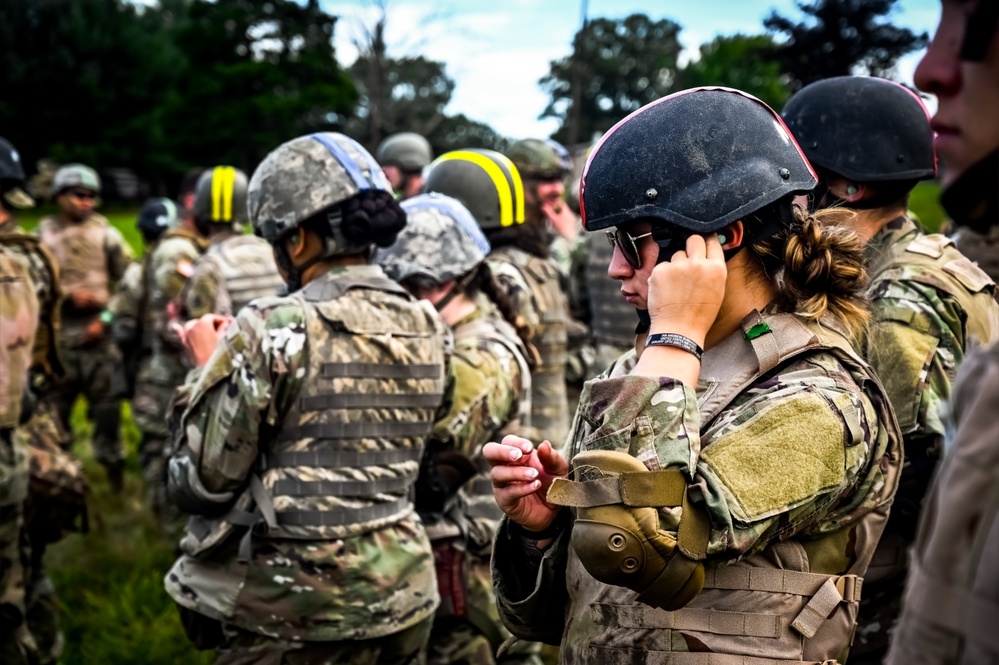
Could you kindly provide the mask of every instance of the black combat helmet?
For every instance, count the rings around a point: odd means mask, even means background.
[[[747,225],[745,245],[760,241],[790,222],[791,196],[811,190],[817,183],[816,176],[778,115],[761,101],[741,91],[711,86],[680,92],[650,103],[626,117],[606,133],[591,153],[581,178],[580,193],[582,220],[587,231],[594,231],[643,219],[653,219],[653,237],[660,246],[659,261],[669,260],[692,233],[703,234],[715,231],[781,201],[780,207],[759,224]]]
[[[899,84],[882,79],[859,76],[842,76],[823,80],[806,86],[791,98],[782,113],[785,122],[813,166],[859,183],[918,181],[934,177],[936,173],[936,162],[933,149],[933,133],[926,108],[917,95]]]

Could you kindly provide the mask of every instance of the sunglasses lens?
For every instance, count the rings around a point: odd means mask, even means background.
[[[80,199],[94,199],[96,196],[96,194],[88,190],[73,190],[72,193],[73,196]]]

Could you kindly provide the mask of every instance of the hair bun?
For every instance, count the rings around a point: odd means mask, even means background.
[[[360,245],[376,244],[381,247],[388,247],[394,243],[399,232],[406,226],[406,213],[391,194],[381,190],[364,190],[344,203],[341,227],[344,237],[352,243]]]

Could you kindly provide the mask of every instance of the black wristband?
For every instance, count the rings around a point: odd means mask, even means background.
[[[563,508],[552,522],[541,531],[535,531],[527,529],[511,520],[510,524],[514,527],[516,532],[523,538],[532,541],[538,541],[552,539],[558,536],[565,528],[569,520],[569,516],[568,511]]]
[[[655,333],[648,335],[645,345],[646,347],[657,346],[669,346],[679,348],[692,354],[700,361],[703,354],[703,350],[698,344],[688,337],[674,333]]]

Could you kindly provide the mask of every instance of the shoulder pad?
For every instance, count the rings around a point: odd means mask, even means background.
[[[923,255],[933,258],[940,258],[947,247],[953,245],[953,241],[941,234],[929,234],[919,236],[913,241],[906,246],[905,251]]]
[[[943,265],[943,270],[951,275],[970,291],[976,293],[987,288],[994,289],[994,282],[985,272],[974,263],[965,257],[962,257],[952,260]]]

